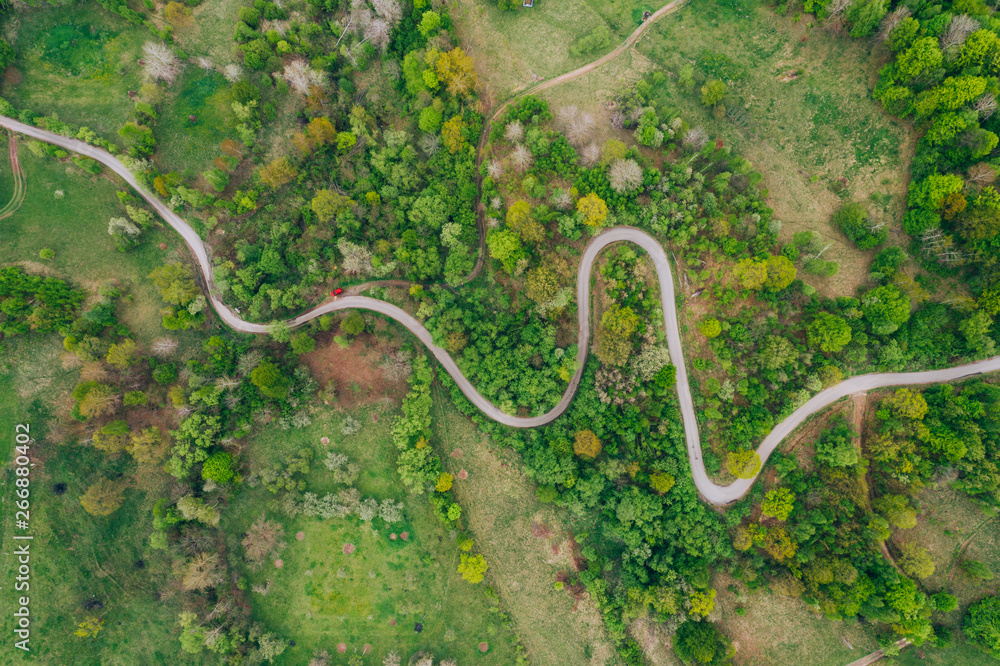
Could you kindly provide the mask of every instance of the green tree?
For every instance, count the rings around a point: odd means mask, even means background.
[[[340,323],[340,328],[345,334],[353,336],[357,335],[364,331],[365,327],[365,322],[363,316],[356,310],[351,312],[351,314]]]
[[[767,276],[763,286],[770,291],[779,291],[784,289],[790,285],[796,278],[796,269],[792,261],[783,255],[769,256],[766,263]]]
[[[875,288],[864,294],[861,300],[864,317],[870,324],[874,333],[881,335],[887,335],[892,333],[908,320],[910,315],[910,299],[893,285],[884,285]]]
[[[422,15],[418,28],[419,32],[425,39],[429,37],[437,31],[441,24],[441,17],[439,13],[432,11],[425,11]]]
[[[258,364],[251,373],[251,381],[260,391],[263,395],[277,399],[282,401],[286,396],[289,385],[289,381],[282,372],[274,363],[265,360]]]
[[[752,479],[760,470],[762,463],[760,456],[755,450],[742,450],[738,451],[730,451],[727,456],[726,461],[726,467],[730,474],[739,479]]]
[[[835,212],[831,221],[833,225],[840,229],[859,249],[864,250],[872,249],[884,243],[888,237],[888,232],[884,226],[874,230],[869,222],[869,213],[865,207],[855,202],[848,202]]]
[[[233,463],[233,458],[228,452],[217,452],[207,459],[204,463],[202,469],[202,478],[208,480],[213,480],[220,484],[228,484],[234,479],[235,475],[232,467]]]
[[[851,341],[852,335],[850,327],[844,318],[825,312],[820,312],[807,328],[807,338],[810,345],[825,352],[835,353],[840,351]]]
[[[845,15],[851,26],[850,36],[855,37],[866,37],[874,31],[886,13],[889,5],[888,0],[856,0],[847,7]]]
[[[321,223],[326,223],[348,209],[354,202],[350,198],[333,191],[324,189],[318,191],[310,203],[311,208]]]
[[[854,432],[842,416],[831,421],[831,427],[824,432],[816,444],[816,461],[831,467],[847,467],[855,465],[860,461],[860,452],[854,442]]]
[[[887,398],[883,401],[882,406],[890,410],[895,417],[912,420],[922,420],[927,413],[928,409],[928,403],[922,394],[909,388],[904,387],[896,390],[893,395]]]
[[[84,509],[91,515],[101,517],[110,515],[117,511],[123,503],[126,484],[121,482],[108,479],[101,479],[89,487],[81,497],[81,503]]]
[[[895,69],[898,79],[903,82],[909,82],[923,74],[940,67],[943,61],[943,55],[938,45],[938,40],[934,37],[924,37],[915,40],[912,46],[897,57],[895,64]]]
[[[970,606],[963,623],[963,632],[970,643],[985,651],[995,658],[1000,659],[1000,597],[994,596],[987,596]]]
[[[592,192],[577,201],[576,208],[582,217],[584,224],[594,228],[600,228],[607,217],[608,213],[608,208],[605,201],[595,193]]]
[[[154,285],[159,289],[162,299],[168,303],[184,307],[196,298],[201,292],[194,280],[194,273],[186,266],[177,262],[167,264],[154,270],[149,276],[153,281]]]
[[[909,187],[908,202],[909,207],[919,207],[932,212],[940,209],[945,198],[950,194],[957,192],[961,192],[966,182],[960,176],[953,174],[932,174],[918,182],[911,182]]]
[[[575,433],[573,448],[575,454],[580,457],[585,459],[592,460],[601,454],[602,444],[593,431],[586,429]]]
[[[787,366],[795,360],[798,355],[792,343],[786,338],[774,335],[767,335],[761,344],[757,353],[757,359],[761,367],[768,370],[778,370]]]
[[[923,579],[933,575],[935,568],[934,562],[927,550],[914,544],[906,544],[902,546],[902,555],[899,560],[899,564],[905,574],[919,579]]]
[[[292,352],[298,355],[309,353],[315,349],[316,342],[307,332],[303,331],[292,336],[290,341]]]
[[[725,83],[717,79],[709,79],[701,89],[701,103],[708,107],[713,107],[721,101],[725,95],[727,88]]]
[[[443,119],[441,112],[437,110],[432,106],[428,106],[421,110],[419,118],[419,127],[421,131],[436,134],[440,128]]]
[[[710,339],[718,337],[722,331],[721,323],[716,318],[706,318],[699,326],[699,330],[705,337]]]
[[[726,659],[729,647],[728,642],[713,622],[699,621],[689,619],[678,626],[673,638],[673,648],[678,658],[686,665],[695,664],[722,664]]]
[[[174,440],[174,444],[171,450],[171,457],[167,464],[168,473],[178,478],[184,478],[188,475],[195,464],[203,462],[208,458],[208,450],[212,446],[221,428],[219,416],[207,416],[196,412],[179,424],[178,429],[170,432]]]
[[[458,573],[461,574],[463,579],[473,584],[477,584],[483,580],[484,575],[488,568],[488,564],[485,558],[482,554],[470,555],[466,553],[461,553],[458,569]]]
[[[873,503],[874,508],[884,516],[893,525],[901,529],[909,529],[915,526],[917,522],[916,517],[916,510],[911,507],[906,497],[901,495],[886,495],[875,500]]]
[[[517,233],[509,229],[490,232],[487,238],[487,243],[491,257],[501,261],[508,273],[513,273],[516,264],[524,255],[520,238]]]
[[[774,518],[782,522],[786,520],[791,513],[794,507],[795,494],[787,488],[783,487],[779,487],[769,491],[761,505],[761,509],[763,514]]]

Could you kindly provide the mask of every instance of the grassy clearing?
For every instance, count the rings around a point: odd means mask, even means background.
[[[116,196],[117,186],[108,176],[90,176],[71,163],[36,157],[20,140],[19,159],[25,174],[27,194],[22,206],[10,217],[0,221],[0,232],[6,240],[0,247],[0,264],[19,262],[32,272],[42,272],[66,279],[95,293],[102,284],[116,280],[132,298],[132,303],[122,315],[122,320],[145,342],[165,333],[160,325],[161,298],[147,275],[163,262],[179,260],[187,254],[186,246],[171,229],[151,229],[144,232],[142,244],[126,253],[118,252],[107,230],[108,219],[125,214]],[[13,179],[9,163],[0,162],[0,200],[6,201],[13,187]],[[44,248],[55,250],[55,259],[39,259],[39,251]],[[177,330],[175,337],[183,341],[196,335]],[[161,242],[167,243],[167,252],[158,249]],[[6,156],[6,141],[0,148]]]
[[[520,458],[510,452],[497,450],[481,432],[453,406],[444,391],[437,389],[434,395],[434,424],[438,445],[447,471],[455,475],[463,469],[468,472],[468,480],[455,482],[454,491],[463,508],[463,516],[476,542],[476,548],[484,553],[490,565],[486,578],[497,592],[504,607],[511,615],[533,664],[593,664],[618,663],[614,651],[606,637],[599,614],[587,597],[575,600],[565,591],[557,591],[554,586],[560,573],[568,571],[572,565],[570,534],[552,505],[542,505],[535,496],[535,486],[523,473]]]
[[[503,100],[511,91],[532,84],[538,77],[544,79],[566,72],[593,60],[610,51],[622,41],[640,24],[643,9],[656,10],[663,4],[646,0],[629,0],[618,3],[608,3],[597,0],[537,0],[533,8],[502,12],[489,0],[460,0],[449,7],[460,41],[475,58],[481,76],[489,82],[493,99]],[[606,27],[610,36],[607,44],[588,53],[572,55],[569,48],[579,39],[600,26]]]
[[[935,564],[935,573],[920,583],[930,593],[945,591],[956,596],[959,601],[959,609],[944,616],[938,615],[935,620],[950,629],[956,639],[954,647],[941,650],[927,647],[921,648],[928,659],[919,663],[942,664],[987,664],[996,662],[965,642],[961,632],[962,620],[969,605],[988,594],[996,594],[1000,588],[1000,580],[981,581],[964,574],[958,567],[959,555],[983,562],[996,575],[1000,575],[1000,523],[995,512],[986,509],[963,493],[953,490],[945,484],[923,488],[918,497],[919,505],[922,511],[915,529],[895,532],[891,546],[898,553],[898,547],[905,543],[913,543],[927,549]],[[912,654],[902,663],[917,663],[916,655]]]
[[[784,222],[783,238],[803,229],[815,230],[834,244],[823,257],[841,262],[840,275],[819,280],[817,286],[831,293],[847,294],[864,281],[868,259],[827,223],[832,212],[847,197],[867,203],[872,212],[896,230],[903,210],[912,139],[908,125],[888,118],[868,93],[883,58],[881,52],[870,52],[868,43],[835,35],[815,25],[813,19],[785,18],[746,2],[744,14],[705,0],[694,0],[671,19],[657,23],[637,48],[671,76],[654,88],[660,104],[678,109],[692,125],[701,125],[753,162],[764,177],[777,218]],[[727,80],[726,114],[718,118],[700,104],[696,91],[685,91],[674,78],[685,64],[694,66],[697,85],[709,77]],[[847,189],[839,195],[831,191],[845,184]]]
[[[124,507],[108,518],[96,518],[85,513],[78,500],[88,485],[101,476],[115,476],[126,468],[127,456],[112,462],[91,447],[62,445],[41,441],[52,402],[67,394],[75,380],[75,373],[60,373],[57,359],[60,346],[57,338],[51,337],[3,343],[3,366],[0,372],[0,423],[11,433],[15,423],[29,423],[37,441],[32,447],[30,533],[35,537],[31,544],[31,648],[38,663],[82,664],[199,663],[180,652],[172,630],[180,604],[159,597],[160,584],[171,576],[169,559],[160,552],[149,550],[145,541],[151,526],[151,500],[134,490],[127,492]],[[12,635],[15,594],[12,585],[18,563],[13,554],[13,516],[5,512],[3,524],[4,555],[0,559],[0,577],[8,582],[0,599],[3,632]],[[53,373],[52,381],[40,391],[26,396],[21,389],[22,373],[14,370],[25,364]],[[104,629],[97,638],[82,639],[72,636],[77,624],[89,615],[104,619]],[[9,467],[3,470],[5,507],[13,503],[13,475]],[[12,459],[13,438],[8,436],[2,459]],[[56,483],[67,483],[65,494],[57,495],[53,490]]]
[[[371,645],[366,663],[378,663],[392,649],[406,659],[420,650],[431,650],[439,659],[454,658],[461,663],[514,664],[514,647],[511,635],[491,609],[482,586],[470,586],[456,572],[459,551],[453,534],[446,532],[432,513],[427,497],[406,496],[399,483],[395,465],[396,451],[389,436],[395,406],[384,402],[350,413],[364,425],[359,433],[347,438],[340,433],[345,413],[327,410],[315,415],[312,426],[289,432],[266,428],[250,443],[247,453],[252,465],[267,462],[280,454],[308,446],[316,448],[317,460],[307,479],[307,490],[321,494],[337,490],[321,460],[327,450],[318,442],[323,435],[331,437],[330,449],[346,454],[364,470],[355,485],[365,497],[392,498],[406,503],[405,521],[388,527],[375,520],[375,530],[355,518],[322,520],[301,516],[289,521],[274,511],[275,498],[262,488],[244,491],[225,514],[224,527],[237,538],[263,512],[286,521],[288,546],[282,554],[283,566],[280,570],[270,565],[250,575],[252,585],[271,580],[271,591],[265,596],[253,594],[255,616],[273,630],[297,642],[276,663],[303,664],[319,648],[325,649],[335,656],[338,642],[347,644],[347,655],[362,654],[366,643]],[[408,532],[408,540],[390,540],[389,533]],[[352,555],[342,553],[346,542],[356,546]],[[478,644],[489,642],[490,652],[481,655]],[[414,632],[417,621],[424,625],[421,633]],[[301,542],[294,536],[299,530],[305,534]],[[344,656],[334,663],[346,663]]]
[[[233,35],[240,7],[250,4],[242,0],[209,0],[192,9],[192,22],[187,26],[178,27],[174,34],[175,42],[190,56],[205,56],[210,58],[218,69],[235,61]]]
[[[155,157],[156,164],[164,171],[190,171],[194,175],[212,167],[212,162],[220,153],[220,144],[227,139],[236,139],[237,135],[229,122],[231,100],[229,85],[221,74],[189,66],[171,89],[171,97],[163,107],[154,129],[160,145]],[[193,123],[190,119],[191,115],[197,118]]]
[[[812,665],[842,666],[879,648],[875,636],[868,626],[856,621],[832,621],[810,610],[801,600],[764,591],[750,592],[738,581],[722,573],[713,579],[713,585],[718,591],[715,614],[719,616],[720,628],[734,644],[736,651],[735,663],[741,666],[802,663],[802,655],[809,655],[808,663]]]
[[[18,108],[28,108],[41,115],[57,114],[60,119],[75,126],[88,126],[107,140],[116,140],[117,131],[127,120],[133,105],[128,96],[128,90],[139,90],[143,74],[137,62],[143,43],[150,37],[145,28],[129,25],[122,19],[94,6],[84,4],[61,7],[38,7],[22,9],[17,40],[18,57],[0,88],[0,94]]]

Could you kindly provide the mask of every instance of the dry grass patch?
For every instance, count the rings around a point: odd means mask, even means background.
[[[713,616],[718,616],[720,628],[731,641],[736,649],[734,663],[740,666],[753,666],[799,664],[841,666],[879,648],[869,627],[854,620],[832,621],[808,608],[801,600],[770,593],[766,590],[748,593],[743,585],[728,575],[721,574],[713,577],[713,586],[719,591]]]
[[[614,650],[607,638],[597,609],[585,594],[579,600],[554,587],[558,574],[572,566],[566,542],[568,534],[560,516],[551,505],[542,505],[535,496],[535,486],[523,473],[519,458],[493,447],[489,439],[455,409],[443,391],[435,388],[433,417],[440,451],[446,452],[461,449],[460,457],[445,456],[445,469],[455,475],[463,468],[470,474],[468,480],[454,482],[453,491],[463,508],[463,519],[475,538],[476,548],[484,554],[490,566],[486,577],[498,594],[503,608],[509,612],[533,664],[618,664]]]

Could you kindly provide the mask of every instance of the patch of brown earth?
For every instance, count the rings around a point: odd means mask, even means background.
[[[314,351],[300,357],[310,370],[313,376],[327,392],[332,383],[338,403],[346,408],[388,400],[398,404],[408,389],[405,379],[389,379],[380,365],[386,355],[396,351],[397,347],[391,343],[380,341],[369,335],[361,335],[346,348],[342,348],[332,340],[319,343]]]

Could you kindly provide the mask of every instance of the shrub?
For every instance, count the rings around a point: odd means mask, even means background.
[[[842,231],[859,249],[864,250],[872,249],[881,245],[888,239],[888,233],[886,227],[882,226],[875,228],[871,225],[868,212],[861,204],[850,202],[845,204],[835,213],[832,219],[832,224]]]

